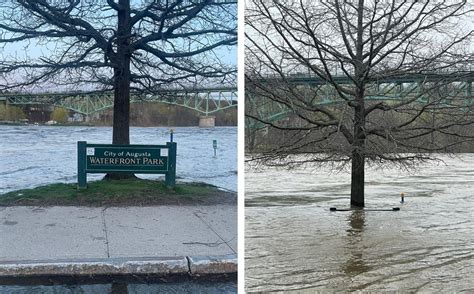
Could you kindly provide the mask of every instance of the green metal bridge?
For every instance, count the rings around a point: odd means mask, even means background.
[[[472,86],[474,79],[474,71],[446,73],[419,73],[374,79],[370,80],[366,86],[365,101],[392,101],[396,102],[413,100],[414,103],[422,104],[433,103],[436,99],[436,105],[446,107],[473,107],[474,101]],[[287,97],[297,95],[300,100],[311,105],[326,106],[341,104],[346,104],[354,99],[348,95],[342,98],[334,86],[330,82],[319,77],[301,73],[284,76],[266,76],[246,83],[246,109],[250,109],[259,117],[268,122],[277,121],[287,117],[294,111],[287,105],[293,103]],[[333,82],[346,89],[350,90],[354,88],[354,83],[348,76],[334,76]],[[271,89],[273,93],[280,91],[279,95],[286,96],[281,99],[284,103],[265,98],[265,88]]]
[[[131,103],[153,102],[171,104],[180,106],[194,110],[206,116],[222,110],[237,106],[237,87],[220,87],[218,88],[211,88],[164,90],[158,91],[153,94],[144,94],[132,92],[130,96]],[[38,94],[6,93],[0,94],[0,100],[10,105],[46,105],[65,108],[86,116],[114,107],[114,97],[113,92],[70,92],[68,93],[46,93]]]

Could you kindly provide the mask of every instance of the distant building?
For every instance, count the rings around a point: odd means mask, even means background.
[[[73,113],[71,117],[70,115],[68,118],[68,122],[82,122],[84,120],[84,116],[81,114],[77,113]]]

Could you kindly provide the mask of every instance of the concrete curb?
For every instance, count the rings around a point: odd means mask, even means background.
[[[237,273],[237,255],[226,255],[224,256],[195,256],[191,257],[121,258],[78,260],[41,261],[0,262],[0,278],[22,278],[46,276],[88,276],[111,275],[153,275],[157,276],[186,275],[197,277],[204,275],[232,274]]]
[[[195,256],[187,257],[189,263],[190,273],[192,276],[196,276],[208,274],[228,274],[237,273],[238,269],[238,264],[237,255],[233,254],[232,255],[214,256]]]
[[[29,261],[2,263],[0,265],[0,277],[21,277],[46,276],[76,276],[128,274],[141,274],[172,275],[187,274],[189,268],[187,259],[184,257],[177,257],[175,258],[156,258],[150,259],[146,258],[126,259],[119,258],[109,259],[75,260],[47,261]]]

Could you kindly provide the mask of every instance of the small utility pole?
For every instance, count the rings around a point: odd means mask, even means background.
[[[213,144],[214,154],[214,158],[217,158],[216,149],[217,151],[217,140],[213,140]]]

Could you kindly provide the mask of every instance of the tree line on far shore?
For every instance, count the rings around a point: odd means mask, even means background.
[[[0,121],[19,121],[23,119],[26,119],[27,117],[26,113],[19,107],[12,106],[8,106],[0,104]]]
[[[279,128],[268,125],[258,124],[251,120],[247,119],[245,138],[245,149],[248,154],[268,153],[292,142],[299,146],[299,153],[321,153],[328,152],[328,143],[321,139],[328,135],[324,130],[313,130],[309,133],[307,130],[290,128],[295,125],[304,125],[304,121],[295,114],[291,114],[275,123]],[[474,140],[465,140],[474,133],[474,124],[455,125],[433,132],[417,133],[415,137],[408,132],[402,141],[379,139],[367,141],[368,152],[382,150],[386,153],[394,152],[399,153],[424,153],[429,149],[435,152],[474,153]],[[414,123],[415,128],[423,129],[431,127],[435,129],[439,125],[445,125],[454,119],[460,113],[454,112],[450,114],[448,109],[440,113],[427,111],[418,117]],[[381,125],[389,123],[394,124],[403,122],[410,113],[393,115],[389,116],[382,112],[374,112],[371,117],[371,123]],[[334,146],[338,146],[341,150],[351,148],[341,137],[335,136],[330,143]],[[338,112],[343,111],[343,107],[334,106],[331,111]],[[464,115],[471,115],[467,111]],[[413,113],[417,109],[412,109]]]

